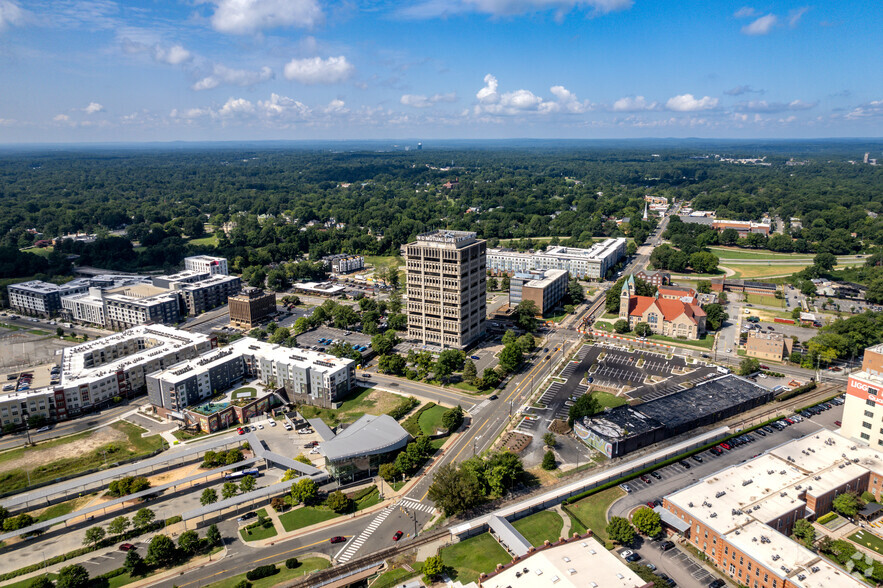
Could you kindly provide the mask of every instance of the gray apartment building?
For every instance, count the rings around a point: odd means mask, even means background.
[[[406,261],[407,273],[407,291],[408,337],[426,345],[456,348],[465,348],[477,340],[483,332],[486,315],[486,242],[476,238],[476,232],[437,230],[418,235],[417,240],[402,247],[402,254]]]

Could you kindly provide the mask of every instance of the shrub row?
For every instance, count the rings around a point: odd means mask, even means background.
[[[266,565],[259,566],[246,573],[247,580],[252,581],[257,580],[277,574],[279,571],[275,565],[272,564]]]
[[[402,418],[415,407],[419,404],[419,400],[413,397],[409,397],[404,399],[394,408],[386,413],[397,421]]]
[[[816,382],[810,382],[806,384],[793,389],[793,390],[786,392],[779,396],[775,399],[780,402],[790,399],[815,389],[816,387]]]

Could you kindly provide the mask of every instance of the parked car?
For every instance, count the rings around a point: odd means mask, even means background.
[[[630,549],[624,549],[620,554],[622,558],[626,559],[630,556],[634,554],[634,551]]]
[[[725,581],[719,578],[718,578],[713,580],[708,584],[708,588],[721,588],[725,586]]]
[[[842,422],[838,420],[834,422],[835,426],[839,426],[838,427],[842,426]]]
[[[257,516],[255,512],[252,511],[244,514],[240,516],[237,520],[239,522],[243,522],[248,520]]]
[[[632,490],[628,484],[620,484],[619,487],[624,491],[627,493],[631,493],[633,491]]]
[[[651,473],[649,474],[658,480],[663,478],[662,477],[659,473],[654,470],[654,471],[649,472]]]
[[[690,469],[691,467],[689,463],[683,460],[680,460],[678,463],[685,469]]]
[[[640,476],[640,480],[647,484],[651,484],[652,482],[652,480],[646,474]]]
[[[698,463],[702,463],[703,460],[702,459],[697,453],[690,457],[692,457],[692,459]]]
[[[675,547],[675,543],[669,540],[668,540],[661,543],[660,542],[659,549],[664,552],[665,552]]]

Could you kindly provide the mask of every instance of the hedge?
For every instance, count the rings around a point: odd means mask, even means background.
[[[183,520],[182,516],[178,515],[175,515],[165,520],[165,526],[170,526],[177,523],[182,521]]]
[[[246,573],[246,580],[253,581],[277,574],[280,570],[273,564],[265,565],[259,566]]]
[[[829,512],[818,519],[817,522],[820,524],[824,524],[829,522],[833,520],[839,516],[838,514],[833,512]]]
[[[402,423],[402,427],[415,438],[422,434],[419,424],[419,417],[423,412],[436,406],[435,402],[429,402],[409,417]]]
[[[793,389],[793,390],[786,392],[775,399],[780,402],[781,402],[792,398],[802,394],[810,391],[816,388],[816,382],[810,382],[806,384]]]
[[[294,569],[300,566],[300,561],[296,558],[290,558],[285,560],[285,564],[286,568],[290,569]]]
[[[397,421],[402,418],[415,407],[419,405],[420,401],[413,397],[408,397],[401,402],[394,408],[386,413]]]

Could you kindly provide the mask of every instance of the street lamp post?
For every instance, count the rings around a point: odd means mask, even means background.
[[[31,445],[31,440],[29,432],[29,413],[26,411],[22,411],[22,418],[25,424],[26,430],[27,441],[27,445]]]

